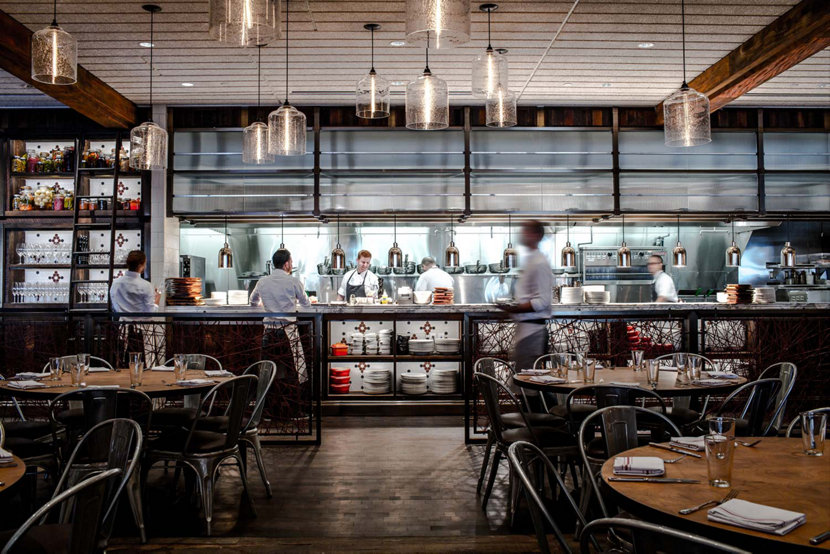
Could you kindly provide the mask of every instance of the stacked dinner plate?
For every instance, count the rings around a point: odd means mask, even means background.
[[[348,343],[349,347],[349,355],[360,355],[364,353],[364,343],[365,337],[363,333],[355,332],[350,335],[350,339]]]
[[[436,345],[432,339],[410,339],[408,343],[409,345],[409,351],[411,355],[429,355],[433,353]]]
[[[582,287],[562,287],[560,290],[560,304],[579,304],[583,302],[583,291]]]
[[[457,374],[458,373],[457,369],[432,369],[430,372],[430,389],[433,394],[453,394],[456,392]]]
[[[427,373],[402,373],[400,377],[401,379],[401,390],[403,394],[412,395],[421,395],[427,392]]]
[[[754,289],[754,297],[753,302],[757,304],[768,304],[775,303],[776,301],[775,289],[770,287],[759,287]]]
[[[364,343],[365,353],[368,355],[377,355],[378,353],[379,346],[377,333],[373,332],[367,332],[364,336]]]
[[[460,352],[461,344],[461,340],[452,338],[434,338],[435,346],[435,351],[439,354],[456,354]]]
[[[378,333],[378,354],[385,355],[391,355],[392,351],[392,329],[381,329]]]
[[[454,292],[452,288],[448,288],[436,287],[433,292],[432,301],[433,305],[448,305],[453,304],[454,296]]]
[[[201,295],[201,290],[202,284],[200,278],[168,278],[165,280],[166,302],[167,306],[197,306],[204,305],[204,301]]]
[[[247,290],[229,290],[227,299],[229,305],[247,305],[249,302],[248,294]]]
[[[369,394],[386,394],[391,392],[391,370],[387,369],[368,369],[363,372],[363,392]]]
[[[604,291],[589,290],[585,292],[585,299],[586,303],[591,304],[608,304],[610,301],[610,292]]]
[[[751,285],[734,284],[730,284],[726,286],[727,299],[727,304],[750,304],[753,300],[753,290]]]

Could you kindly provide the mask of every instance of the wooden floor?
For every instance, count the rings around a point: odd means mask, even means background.
[[[320,552],[530,552],[538,549],[529,527],[526,534],[511,534],[504,521],[507,472],[503,471],[486,514],[481,509],[475,491],[483,446],[464,446],[462,419],[454,417],[337,417],[324,420],[323,446],[265,446],[265,460],[275,496],[269,500],[253,465],[248,470],[257,517],[253,517],[241,497],[241,483],[234,468],[223,468],[215,496],[214,537],[205,537],[197,506],[184,498],[184,481],[180,482],[177,496],[171,493],[172,472],[151,471],[149,488],[148,529],[151,539],[148,545],[140,545],[127,518],[122,518],[110,551],[202,551],[219,547],[230,552],[275,551]]]

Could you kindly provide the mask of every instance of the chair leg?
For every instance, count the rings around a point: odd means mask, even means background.
[[[146,544],[147,540],[143,515],[142,494],[142,490],[140,476],[134,473],[126,487],[128,497],[136,525],[138,527],[142,544]]]
[[[487,504],[492,491],[499,467],[499,463],[501,459],[502,455],[500,448],[496,450],[493,456],[493,460],[486,488],[482,501],[482,509],[486,511]]]
[[[202,502],[204,515],[206,523],[206,532],[207,536],[211,536],[211,528],[213,504],[214,483],[214,479],[213,475],[215,468],[214,464],[210,464],[205,467],[199,467],[197,481],[199,492]]]
[[[477,495],[481,493],[481,489],[487,474],[487,470],[489,461],[493,447],[494,439],[491,434],[488,433],[488,437],[483,459],[481,468],[480,475],[477,485],[476,492]]]
[[[257,515],[249,489],[248,485],[247,474],[243,465],[241,457],[242,456],[236,455],[235,458],[239,467],[241,479],[243,484],[243,490],[244,496],[247,500],[251,511],[255,518]]]
[[[267,497],[272,498],[272,492],[271,485],[268,479],[262,457],[261,445],[260,440],[258,435],[253,435],[250,440],[260,474],[262,480],[266,490]]]

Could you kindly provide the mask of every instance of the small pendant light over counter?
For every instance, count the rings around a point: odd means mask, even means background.
[[[449,110],[448,87],[446,81],[434,76],[429,69],[429,40],[427,40],[426,51],[426,65],[423,74],[414,81],[410,82],[407,87],[405,99],[406,113],[406,127],[415,130],[437,130],[447,128],[449,124]]]
[[[229,45],[235,45],[244,47],[264,45],[279,39],[280,0],[210,0],[209,7],[209,35],[214,39]]]
[[[736,267],[740,266],[741,260],[741,250],[737,245],[735,241],[734,218],[733,216],[731,223],[732,233],[732,238],[731,245],[726,251],[726,261],[725,265],[728,267]]]
[[[677,243],[672,252],[673,267],[678,268],[686,267],[687,263],[687,254],[686,250],[682,245],[680,239],[680,217],[678,214],[677,219]]]
[[[269,151],[276,156],[306,155],[306,116],[300,111],[290,105],[288,97],[288,62],[289,40],[288,42],[290,2],[286,0],[286,10],[285,21],[286,25],[285,38],[285,98],[282,106],[269,114],[268,120],[269,132]]]
[[[507,89],[509,84],[508,71],[508,60],[501,52],[494,50],[491,44],[491,13],[498,8],[497,4],[489,3],[479,5],[479,10],[486,12],[487,16],[488,45],[485,51],[474,58],[472,65],[471,91],[473,96],[479,98],[487,98],[500,88]]]
[[[375,23],[365,24],[364,28],[371,32],[371,68],[368,74],[359,81],[356,88],[356,116],[365,119],[376,119],[385,118],[390,115],[390,86],[388,81],[377,74],[374,65],[374,34],[381,26]]]
[[[709,104],[707,96],[690,88],[686,81],[685,18],[685,0],[681,0],[683,75],[682,87],[663,102],[664,115],[664,136],[666,146],[679,147],[687,147],[701,145],[711,142],[711,134]]]
[[[228,235],[227,218],[225,218],[225,228],[224,233],[225,239],[224,246],[220,250],[218,256],[218,268],[223,269],[231,269],[233,266],[233,253],[228,242]]]
[[[345,253],[341,246],[340,239],[340,217],[338,214],[337,221],[337,239],[336,246],[331,253],[331,269],[345,270],[346,266],[346,258]]]
[[[624,213],[622,216],[622,240],[621,245],[617,253],[617,267],[627,268],[631,266],[631,251],[627,246],[625,240],[625,226]]]
[[[508,214],[508,244],[503,253],[502,263],[502,267],[510,269],[516,268],[518,265],[518,258],[517,251],[513,248],[512,241],[512,225],[511,214]]]
[[[279,248],[280,249],[285,249],[284,236],[284,215],[281,215],[281,242]]]
[[[393,218],[393,245],[388,252],[388,267],[403,267],[403,257],[401,249],[398,247],[396,229],[396,214]]]
[[[788,217],[787,224],[787,239],[780,253],[780,265],[783,267],[794,267],[796,264],[796,250],[791,246],[790,239],[790,221]]]
[[[406,41],[409,45],[420,45],[428,41],[431,33],[437,50],[469,42],[471,21],[470,10],[470,4],[468,0],[406,0],[405,7],[406,25],[405,23]]]
[[[566,217],[566,244],[561,253],[561,265],[565,268],[569,268],[576,267],[576,262],[575,249],[571,245],[569,238],[569,231],[570,227],[569,222],[569,213]]]
[[[57,0],[53,1],[53,19],[51,25],[34,33],[31,40],[31,78],[36,81],[54,85],[70,85],[77,82],[77,40],[61,28],[57,23],[56,10]]]
[[[243,149],[242,153],[243,163],[248,164],[261,165],[275,162],[275,155],[269,151],[268,125],[261,121],[257,120],[243,130]],[[257,114],[261,106],[261,51],[266,45],[262,44],[257,46]]]
[[[449,244],[445,250],[444,265],[446,267],[456,267],[460,266],[460,254],[458,249],[454,243],[454,222],[452,216],[450,216],[450,240]]]
[[[153,97],[153,54],[155,46],[154,41],[154,14],[161,11],[161,6],[148,4],[141,7],[150,14],[150,79],[149,83],[150,93],[150,117],[147,121],[132,129],[130,135],[130,167],[139,170],[167,169],[167,159],[168,135],[166,130],[160,127],[152,121]]]

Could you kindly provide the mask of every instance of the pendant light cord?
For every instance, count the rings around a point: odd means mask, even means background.
[[[371,36],[371,68],[370,73],[375,73],[374,62],[374,32],[375,30],[373,26],[370,30]]]
[[[258,113],[261,106],[261,50],[264,45],[258,45],[258,62],[257,85],[257,103]]]
[[[150,29],[151,33],[150,50],[150,78],[149,82],[150,88],[150,109],[149,122],[153,122],[153,115],[152,117],[153,109],[153,67],[154,39],[154,12],[150,11],[151,16]]]
[[[289,0],[286,0],[286,21],[285,44],[285,97],[284,104],[287,105],[289,104],[288,99],[288,51],[289,17],[290,5]]]
[[[492,50],[491,41],[491,11],[493,11],[489,8],[487,9],[488,27],[488,51]]]
[[[682,32],[682,47],[683,69],[683,87],[687,86],[686,77],[686,58],[685,35],[685,0],[681,0],[681,10]]]
[[[56,15],[56,8],[57,0],[54,0],[53,5],[53,17],[52,26],[57,27],[58,25]]]
[[[397,214],[393,215],[393,242],[395,243],[397,242],[396,237],[397,237],[396,232],[396,215]]]
[[[678,214],[677,219],[677,236],[678,244],[680,241],[680,217]]]
[[[429,43],[430,33],[431,32],[427,31],[426,52],[426,62],[425,73],[431,73],[429,69]]]
[[[566,214],[566,243],[569,243],[569,214]]]
[[[622,214],[622,243],[625,244],[625,223],[624,214]]]
[[[281,215],[281,243],[284,244],[284,215]]]
[[[734,220],[734,217],[733,217],[731,222],[732,232],[732,241],[734,245],[735,239]]]

